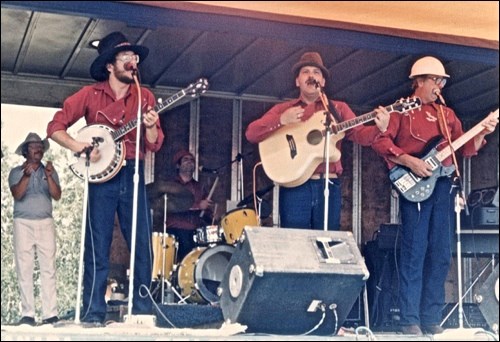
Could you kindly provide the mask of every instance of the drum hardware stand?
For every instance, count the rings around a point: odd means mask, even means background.
[[[161,242],[162,246],[162,258],[160,270],[160,283],[162,283],[157,286],[161,287],[161,303],[164,304],[174,303],[173,294],[178,295],[179,299],[183,300],[181,295],[177,292],[171,282],[167,278],[165,274],[166,250],[168,247],[166,244],[166,240],[167,234],[166,230],[167,214],[167,205],[168,197],[166,193],[164,195],[164,211],[163,230],[163,234]],[[165,302],[165,282],[167,286],[167,297]],[[174,260],[176,260],[176,254],[174,254]],[[158,290],[156,289],[154,292]]]

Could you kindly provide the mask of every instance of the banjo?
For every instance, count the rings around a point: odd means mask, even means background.
[[[88,181],[92,183],[99,183],[107,181],[114,177],[122,167],[125,159],[125,143],[120,139],[125,135],[137,127],[137,117],[116,130],[103,124],[95,124],[86,126],[78,131],[76,140],[83,141],[89,141],[95,147],[99,147],[101,158],[96,162],[92,162],[88,167]],[[208,83],[207,79],[201,78],[196,81],[159,104],[155,106],[153,110],[159,113],[162,112],[184,97],[189,96],[195,97],[207,91],[208,87]],[[78,157],[78,161],[69,166],[72,172],[81,179],[85,179],[86,169],[86,157],[85,153],[81,153]]]

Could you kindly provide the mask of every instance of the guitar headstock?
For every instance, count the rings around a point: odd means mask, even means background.
[[[414,97],[410,97],[396,101],[392,106],[392,110],[396,112],[403,113],[405,113],[412,110],[420,108],[422,106],[422,102],[420,98],[416,96],[412,96]]]
[[[208,90],[209,85],[208,80],[204,78],[199,78],[196,82],[189,85],[185,90],[186,94],[194,97],[204,93]]]

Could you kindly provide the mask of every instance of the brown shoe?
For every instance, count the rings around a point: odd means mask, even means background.
[[[427,334],[432,334],[432,335],[444,333],[444,329],[441,326],[437,325],[431,325],[429,326],[422,326],[422,331]]]
[[[413,335],[422,336],[423,334],[419,326],[417,325],[406,325],[404,326],[400,326],[400,331],[405,335]]]

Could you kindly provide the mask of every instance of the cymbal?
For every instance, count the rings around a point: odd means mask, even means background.
[[[192,206],[194,202],[194,195],[187,189],[177,182],[167,181],[157,181],[146,186],[149,200],[153,202],[158,206],[163,206],[164,194],[167,194],[167,212],[172,213],[179,213],[188,211]]]

